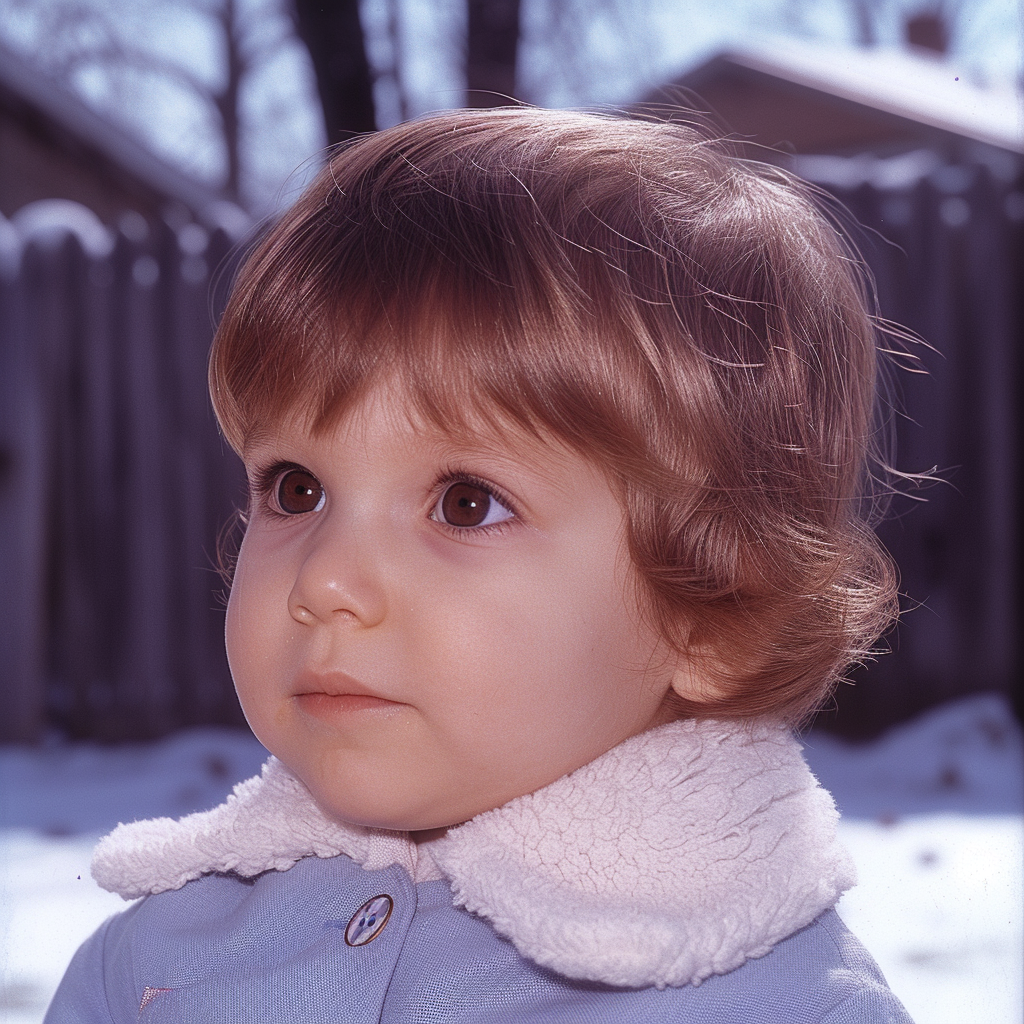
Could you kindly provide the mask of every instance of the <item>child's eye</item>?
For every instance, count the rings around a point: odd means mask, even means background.
[[[465,480],[449,484],[432,511],[431,518],[451,526],[460,528],[491,526],[514,518],[514,513],[497,500],[490,491],[479,485]]]
[[[318,511],[323,508],[325,501],[325,492],[319,481],[310,472],[300,469],[292,469],[282,474],[277,482],[276,501],[279,509],[286,514],[293,515]]]

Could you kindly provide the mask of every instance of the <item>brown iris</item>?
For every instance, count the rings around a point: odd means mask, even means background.
[[[491,496],[487,491],[470,483],[461,482],[454,484],[447,489],[442,498],[441,507],[444,521],[450,525],[461,527],[471,527],[480,525],[487,517],[490,508]]]
[[[302,470],[291,470],[283,475],[278,486],[277,498],[278,504],[282,511],[288,514],[298,514],[316,511],[323,498],[323,488],[319,481],[309,472]]]

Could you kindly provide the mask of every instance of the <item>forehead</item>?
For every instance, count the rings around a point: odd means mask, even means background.
[[[400,444],[405,451],[440,462],[452,461],[464,457],[480,457],[495,465],[529,468],[534,474],[555,483],[569,472],[577,476],[581,471],[608,479],[602,468],[545,427],[517,421],[462,388],[444,396],[435,396],[427,408],[398,377],[393,376],[372,386],[334,417],[317,419],[305,410],[294,410],[282,416],[278,423],[254,433],[242,452],[246,461],[257,460],[282,444],[304,450],[334,450],[338,447],[370,453],[390,452],[389,445]]]

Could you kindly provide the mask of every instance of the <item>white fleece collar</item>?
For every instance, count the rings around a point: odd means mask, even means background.
[[[567,977],[633,987],[694,984],[760,956],[833,905],[856,880],[849,857],[835,838],[837,815],[830,795],[817,785],[789,731],[771,725],[681,720],[633,737],[586,766],[540,790],[478,816],[429,845],[433,862],[452,887],[455,903],[484,918],[524,956]],[[223,806],[175,821],[165,818],[118,826],[95,850],[92,871],[97,883],[127,899],[177,888],[207,872],[232,872],[248,877],[269,870],[286,870],[303,857],[345,854],[371,871],[396,864],[422,879],[424,866],[407,834],[340,824],[325,817],[302,784],[272,757],[260,776],[239,784]]]

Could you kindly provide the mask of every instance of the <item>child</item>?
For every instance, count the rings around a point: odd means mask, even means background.
[[[262,240],[240,275],[213,348],[210,387],[222,430],[247,465],[252,497],[226,618],[229,661],[247,720],[274,757],[221,807],[183,819],[124,824],[98,846],[93,871],[100,885],[141,901],[105,924],[76,954],[46,1019],[56,1022],[667,1022],[908,1022],[874,964],[832,910],[854,873],[835,837],[835,807],[807,770],[790,729],[823,700],[845,666],[863,655],[892,615],[894,574],[862,517],[873,426],[876,339],[856,261],[798,184],[781,171],[738,161],[685,126],[527,109],[450,113],[398,126],[342,148],[290,213]]]

